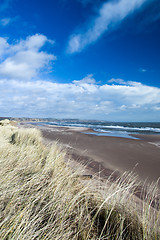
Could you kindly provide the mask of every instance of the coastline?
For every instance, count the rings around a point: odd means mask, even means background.
[[[71,224],[75,218],[75,207],[72,211],[71,206],[76,205],[78,219],[82,216],[86,219],[92,219],[89,223],[89,231],[94,219],[96,224],[95,216],[100,213],[100,219],[106,219],[106,221],[102,221],[102,226],[96,225],[100,231],[107,223],[110,229],[111,223],[117,230],[117,223],[120,228],[120,236],[123,224],[126,232],[126,227],[133,223],[133,235],[137,229],[135,222],[144,228],[140,228],[141,232],[148,235],[154,227],[154,236],[159,236],[159,187],[155,184],[148,186],[140,184],[132,173],[127,173],[120,176],[113,175],[111,171],[104,166],[104,162],[98,162],[97,158],[91,159],[86,151],[84,154],[81,149],[76,147],[81,139],[83,144],[86,143],[86,147],[90,150],[88,143],[89,135],[92,140],[92,148],[98,139],[102,139],[106,144],[106,138],[98,137],[82,133],[82,130],[86,131],[86,129],[66,128],[47,126],[36,127],[37,129],[32,125],[18,123],[18,127],[4,125],[1,132],[2,148],[2,154],[1,158],[2,168],[2,176],[7,176],[1,180],[2,189],[5,194],[2,197],[2,212],[4,216],[3,232],[6,237],[6,227],[8,227],[7,231],[8,235],[13,220],[9,218],[13,209],[18,212],[18,225],[20,229],[24,221],[21,217],[27,209],[26,215],[30,216],[26,219],[26,224],[31,219],[34,226],[39,224],[38,233],[41,228],[44,235],[43,226],[41,219],[45,219],[48,233],[50,234],[50,228],[57,223],[59,228],[59,209],[62,209],[61,219],[68,222],[68,208],[65,216],[64,212],[69,203],[69,213],[71,213]],[[104,179],[101,175],[86,173],[86,169],[97,172],[101,171],[100,166],[104,167]],[[64,141],[66,136],[72,141],[72,145],[65,144],[60,141],[60,136]],[[48,226],[48,218],[46,218],[46,212],[50,214],[49,219],[53,219],[53,223]],[[4,196],[7,203],[8,213],[3,206]],[[88,160],[87,168],[83,168],[81,164],[82,160],[85,165]],[[17,217],[12,224],[17,227]],[[54,136],[58,137],[59,142],[55,143]],[[87,210],[83,215],[81,209]],[[56,220],[51,216],[57,216]],[[99,145],[97,144],[97,150],[99,150]],[[72,158],[68,158],[70,153]],[[109,178],[105,179],[105,176],[109,176]],[[79,160],[80,164],[75,162]],[[94,202],[93,209],[91,207]],[[77,136],[77,141],[74,140]],[[36,228],[33,233],[38,229]],[[43,138],[40,132],[41,130]],[[29,217],[33,216],[33,219]]]
[[[50,125],[45,125],[38,126],[23,122],[19,125],[26,127],[35,127],[41,130],[42,134],[44,138],[48,143],[56,141],[67,151],[67,156],[78,162],[80,162],[85,165],[87,165],[87,168],[96,173],[100,173],[103,177],[112,175],[113,178],[124,173],[126,171],[132,171],[137,174],[140,180],[144,182],[147,179],[148,182],[156,181],[160,176],[160,149],[159,145],[160,141],[160,135],[132,135],[135,137],[140,139],[133,139],[116,137],[106,136],[98,136],[91,134],[85,134],[87,133],[91,133],[94,131],[92,129],[73,127],[65,127]]]

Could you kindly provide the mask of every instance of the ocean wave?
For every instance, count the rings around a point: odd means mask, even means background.
[[[52,122],[48,122],[48,124],[62,126],[80,127],[90,128],[96,131],[102,132],[106,133],[105,132],[119,131],[126,132],[142,132],[156,133],[160,133],[160,128],[154,127],[144,126],[144,123],[143,126],[138,126],[140,127],[134,126],[134,124],[133,122],[133,126],[125,126],[125,124],[123,125],[108,125],[107,122],[104,126],[104,121],[103,124],[99,124],[102,123],[102,122],[92,123],[86,122],[88,123],[77,122],[73,123],[68,121],[54,121]]]
[[[122,130],[133,131],[145,131],[156,132],[160,132],[160,128],[145,127],[132,127],[118,126],[100,126],[103,128],[110,129],[114,129],[118,130],[118,129]]]
[[[160,132],[160,128],[146,127],[130,127],[115,125],[117,126],[113,125],[101,125],[85,124],[68,124],[71,126],[83,127],[95,129],[97,130],[98,128],[102,133],[102,131],[106,131],[106,129],[112,130],[111,129],[115,130],[128,131],[126,132],[131,131],[135,131],[142,132],[140,131],[145,132],[143,131],[150,132]]]

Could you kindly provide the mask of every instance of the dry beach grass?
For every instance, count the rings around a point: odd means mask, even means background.
[[[150,186],[148,193],[143,201],[141,211],[137,210],[136,205],[133,201],[133,195],[137,188],[136,178],[132,173],[123,175],[122,177],[111,183],[110,179],[106,180],[102,188],[100,183],[94,183],[94,179],[86,181],[76,177],[82,174],[82,169],[80,167],[73,171],[71,167],[70,160],[65,161],[65,152],[56,144],[49,146],[45,146],[42,142],[41,132],[36,129],[19,129],[3,121],[0,127],[0,239],[5,240],[25,240],[44,239],[65,240],[74,239],[85,240],[90,239],[94,240],[99,239],[120,240],[124,239],[131,240],[153,239],[158,240],[159,223],[158,222],[160,212],[158,202],[157,190],[156,185]]]

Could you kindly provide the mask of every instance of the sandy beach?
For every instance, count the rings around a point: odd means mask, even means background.
[[[126,171],[134,171],[139,177],[143,182],[146,178],[149,182],[156,181],[160,176],[160,135],[134,135],[134,137],[139,137],[139,139],[134,139],[114,137],[102,136],[98,136],[90,134],[85,134],[92,132],[92,130],[83,128],[62,127],[46,125],[41,126],[37,126],[42,132],[44,139],[50,142],[54,141],[58,141],[67,151],[68,156],[86,165],[87,164],[88,168],[95,172],[101,172],[101,176],[108,176],[115,171],[116,171],[112,176],[116,176]],[[31,125],[23,123],[23,126],[31,126]]]

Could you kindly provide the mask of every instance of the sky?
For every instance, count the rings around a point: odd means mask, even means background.
[[[33,0],[0,0],[0,117],[60,118],[72,118],[114,121],[135,121],[160,122],[160,0],[154,0]]]

